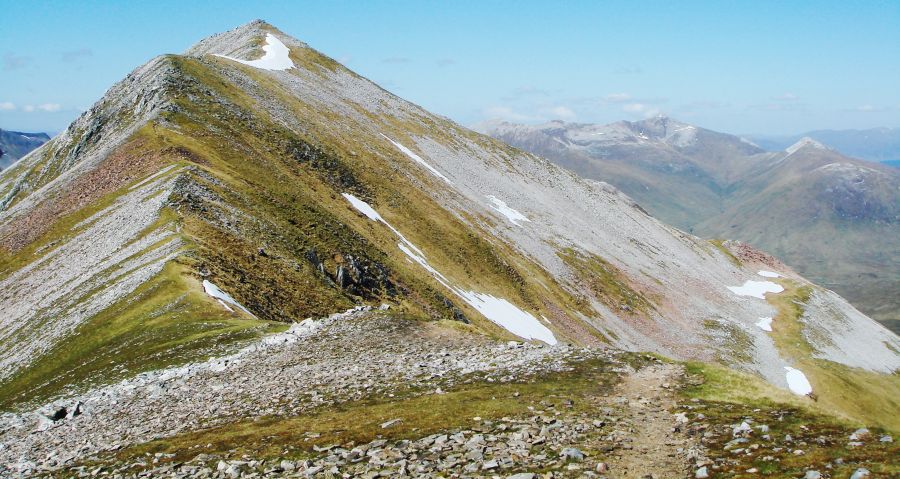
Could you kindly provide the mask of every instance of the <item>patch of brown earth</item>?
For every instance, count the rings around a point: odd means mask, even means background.
[[[12,253],[17,252],[42,236],[60,219],[86,206],[136,180],[158,170],[173,160],[192,157],[181,154],[173,148],[160,151],[147,151],[145,138],[138,137],[122,146],[106,158],[93,170],[76,178],[68,184],[58,198],[46,198],[24,215],[18,217],[0,229],[0,248]]]

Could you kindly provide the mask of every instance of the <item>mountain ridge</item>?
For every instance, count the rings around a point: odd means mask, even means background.
[[[497,123],[489,133],[510,143],[554,159],[557,163],[585,176],[606,180],[618,186],[656,216],[679,227],[707,237],[742,239],[773,253],[790,264],[850,298],[864,310],[891,325],[895,332],[900,326],[900,306],[891,300],[900,278],[900,269],[895,260],[900,248],[893,239],[900,216],[900,197],[895,190],[900,178],[895,169],[867,161],[851,159],[810,138],[801,138],[781,152],[767,152],[739,137],[714,132],[666,118],[660,117],[635,123],[621,122],[604,125],[553,123],[539,127]],[[672,123],[670,130],[691,131],[689,141],[673,142],[670,136],[640,136],[649,122],[653,128]],[[616,134],[627,124],[627,135]],[[830,243],[829,248],[819,248],[815,245]]]
[[[264,22],[254,22],[199,42],[184,55],[163,55],[136,69],[60,135],[0,175],[0,353],[4,442],[0,462],[16,470],[34,471],[32,463],[53,450],[50,438],[58,428],[67,432],[59,457],[87,444],[89,455],[120,443],[138,445],[169,434],[173,420],[181,431],[199,429],[202,418],[217,411],[216,424],[288,411],[322,382],[303,383],[279,374],[304,374],[317,341],[326,341],[329,355],[340,356],[330,388],[351,384],[347,397],[361,399],[383,373],[417,378],[418,363],[507,376],[523,367],[552,372],[564,369],[556,359],[581,354],[603,358],[607,348],[654,352],[678,358],[718,362],[763,378],[799,402],[847,418],[868,418],[871,410],[889,410],[890,395],[872,393],[877,388],[894,391],[891,373],[900,367],[900,340],[833,293],[810,283],[773,258],[739,242],[710,243],[657,221],[619,190],[473,132],[400,99]],[[369,327],[376,331],[415,331],[429,350],[415,350],[401,340],[375,345],[371,358],[386,369],[368,372],[353,353]],[[503,364],[441,360],[440,342],[483,345],[484,357],[512,350]],[[270,403],[258,404],[242,370],[276,375]],[[818,403],[791,387],[785,367],[803,371],[818,395]],[[270,35],[286,47],[291,68],[259,68],[268,54],[284,55],[267,40]],[[846,402],[840,383],[868,393],[862,400]],[[206,405],[178,399],[192,390],[203,390]],[[280,368],[264,368],[268,348],[278,352]],[[774,333],[756,325],[765,316],[776,318]],[[423,382],[430,389],[463,385]],[[343,349],[327,341],[348,336]],[[893,428],[890,416],[871,419]],[[543,357],[551,361],[550,370],[539,369]],[[126,414],[131,404],[139,404],[139,414]]]
[[[30,133],[0,129],[0,169],[6,168],[31,151],[51,139],[46,133]]]

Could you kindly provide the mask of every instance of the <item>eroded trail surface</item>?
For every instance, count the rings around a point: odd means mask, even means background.
[[[683,367],[673,364],[657,363],[625,376],[617,389],[617,394],[612,399],[614,407],[622,417],[613,434],[620,436],[615,439],[622,444],[608,458],[610,465],[608,478],[667,478],[688,477],[690,470],[687,453],[696,444],[682,432],[678,420],[671,412],[676,404],[675,386],[684,374]]]

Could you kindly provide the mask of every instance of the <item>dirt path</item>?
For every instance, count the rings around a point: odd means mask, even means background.
[[[623,416],[614,433],[621,445],[608,459],[610,463],[608,478],[648,478],[661,479],[693,477],[684,453],[693,443],[682,433],[672,431],[677,425],[677,419],[669,412],[676,403],[674,387],[683,371],[682,366],[671,364],[655,364],[627,376],[617,389],[617,394],[612,397],[613,407]]]

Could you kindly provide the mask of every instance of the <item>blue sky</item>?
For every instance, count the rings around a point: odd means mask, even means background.
[[[120,1],[40,2],[0,0],[0,128],[57,132],[100,97],[109,86],[157,54],[181,52],[204,37],[260,17],[399,95],[466,125],[494,116],[527,123],[558,119],[593,122],[640,119],[660,112],[701,126],[733,133],[787,134],[822,128],[900,127],[900,1],[716,2],[666,1],[580,2],[484,1],[286,2]]]

